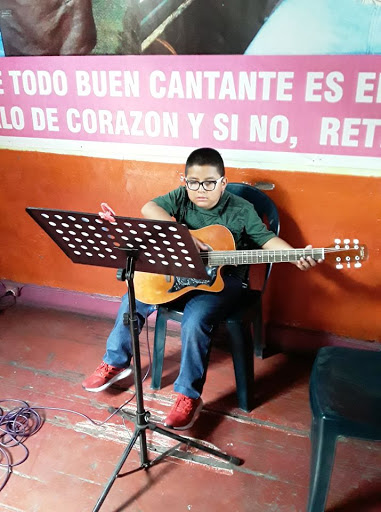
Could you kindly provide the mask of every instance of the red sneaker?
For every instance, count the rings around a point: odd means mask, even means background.
[[[166,427],[178,430],[184,430],[190,428],[194,423],[198,417],[203,406],[203,403],[201,397],[197,399],[193,399],[181,394],[179,394],[175,403],[172,407],[169,414],[163,423]]]
[[[109,365],[104,362],[102,362],[97,368],[93,374],[82,382],[82,386],[85,390],[93,392],[98,392],[104,390],[116,382],[129,376],[132,372],[131,367],[125,368],[120,368]]]

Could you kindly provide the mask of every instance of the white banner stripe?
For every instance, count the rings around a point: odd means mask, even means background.
[[[374,177],[381,177],[381,159],[374,157],[357,157],[349,156],[275,152],[222,149],[216,147],[222,154],[226,167],[236,167],[244,169],[258,169],[282,171],[289,171]],[[0,137],[0,149],[27,151],[34,151],[46,153],[125,160],[175,164],[184,165],[187,157],[195,147],[171,146],[98,142],[42,139],[36,138]]]

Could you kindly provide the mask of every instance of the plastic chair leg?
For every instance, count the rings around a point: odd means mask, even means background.
[[[151,389],[157,390],[161,388],[161,382],[163,367],[165,347],[166,340],[167,324],[167,320],[166,316],[161,313],[159,308],[157,315],[155,328],[154,341],[153,353],[152,370]]]
[[[251,336],[247,336],[244,328],[237,323],[232,323],[228,322],[227,327],[230,335],[232,347],[232,355],[235,374],[237,398],[239,408],[249,413],[253,408],[254,388],[254,359],[253,348],[251,340]]]
[[[253,321],[254,350],[255,356],[264,359],[274,354],[269,348],[266,344],[265,328],[263,322],[262,307],[261,298],[258,306],[255,310]]]
[[[330,481],[334,460],[337,437],[337,433],[327,420],[321,419],[313,419],[311,429],[311,466],[310,479],[309,496],[307,512],[324,512],[325,504],[327,499]]]
[[[264,341],[263,325],[262,310],[261,305],[258,306],[260,307],[256,308],[253,320],[253,325],[254,347],[254,352],[257,357],[263,358],[265,346]]]

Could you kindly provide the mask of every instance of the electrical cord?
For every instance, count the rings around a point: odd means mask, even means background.
[[[19,404],[23,404],[23,406],[12,409],[6,413],[0,407],[0,453],[1,455],[0,466],[7,468],[0,486],[0,491],[4,488],[10,477],[13,467],[20,465],[29,457],[29,451],[24,444],[25,440],[39,430],[42,424],[41,418],[37,412],[30,408],[28,404],[21,400],[8,399],[4,400],[0,400],[0,403],[9,402],[15,402]],[[11,447],[20,446],[23,450],[23,455],[20,460],[11,463],[11,458],[8,453]]]
[[[12,473],[13,468],[20,465],[26,461],[29,455],[29,450],[24,444],[27,439],[38,432],[43,425],[44,422],[37,410],[49,410],[66,412],[78,415],[84,418],[95,426],[100,427],[106,423],[124,407],[134,399],[136,395],[136,391],[132,396],[110,414],[104,421],[100,422],[94,420],[85,414],[78,411],[64,408],[36,406],[32,407],[24,400],[16,399],[0,399],[1,404],[8,403],[17,403],[16,407],[12,408],[6,412],[1,405],[0,406],[0,468],[5,468],[5,473],[2,479],[0,479],[0,493],[5,486]],[[150,312],[145,316],[146,330],[146,339],[149,362],[147,371],[142,379],[142,383],[146,380],[151,370],[152,362],[149,342],[148,319]],[[19,447],[22,449],[22,455],[18,460],[14,461],[10,454],[10,448]],[[124,417],[122,417],[122,422],[125,428],[126,426]]]

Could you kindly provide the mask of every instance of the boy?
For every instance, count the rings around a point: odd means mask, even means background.
[[[158,220],[174,220],[186,224],[189,229],[195,230],[209,225],[222,224],[230,230],[234,237],[237,249],[242,249],[248,240],[265,249],[293,249],[290,245],[268,230],[256,213],[251,203],[225,190],[227,183],[223,160],[216,150],[209,148],[201,148],[192,152],[187,160],[185,168],[185,184],[165,195],[149,201],[141,210],[143,217]],[[185,304],[181,327],[181,339],[182,347],[180,371],[174,385],[178,397],[164,423],[167,427],[180,430],[190,428],[198,416],[203,405],[201,394],[205,380],[212,328],[227,315],[231,307],[239,301],[242,290],[242,284],[246,270],[244,266],[227,266],[223,268],[224,289],[217,293],[197,291],[186,294],[180,300]],[[102,363],[91,376],[81,384],[86,390],[96,392],[104,389],[131,373],[131,342],[129,328],[123,324],[123,315],[128,309],[128,294],[123,297],[114,327],[107,341],[107,349]],[[137,301],[136,307],[140,331],[146,318],[152,312],[153,307]],[[317,264],[311,257],[294,263],[303,271]],[[200,240],[193,238],[200,251],[209,248]]]

